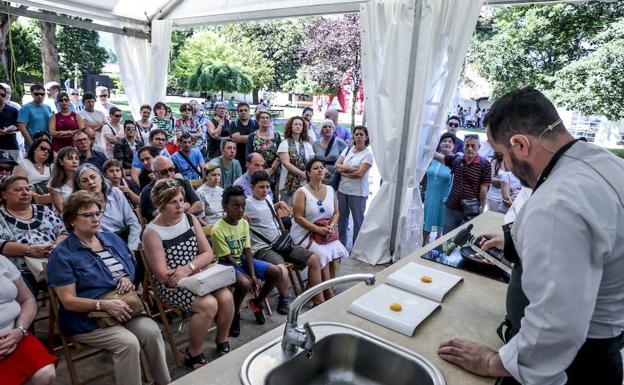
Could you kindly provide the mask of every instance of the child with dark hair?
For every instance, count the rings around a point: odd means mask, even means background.
[[[243,189],[238,186],[231,186],[224,190],[222,200],[225,217],[216,222],[211,233],[214,255],[221,264],[234,266],[236,273],[236,282],[234,286],[234,298],[235,312],[229,334],[234,337],[240,335],[240,307],[247,293],[252,290],[257,293],[256,297],[249,300],[249,305],[254,313],[257,324],[261,325],[265,323],[265,317],[263,311],[263,304],[266,298],[280,280],[282,273],[278,267],[269,263],[254,259],[251,252],[251,241],[249,235],[249,224],[243,218],[246,205],[246,197]],[[260,280],[265,280],[264,286],[260,284]]]

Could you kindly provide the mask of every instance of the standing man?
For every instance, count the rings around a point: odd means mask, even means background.
[[[221,187],[224,189],[233,185],[236,180],[243,175],[239,161],[235,159],[237,150],[236,143],[233,139],[226,138],[221,141],[221,156],[214,158],[210,162],[218,165],[221,170]]]
[[[233,185],[242,187],[247,197],[251,196],[253,193],[253,188],[251,182],[251,178],[254,173],[258,171],[263,171],[265,163],[264,158],[258,153],[253,152],[249,154],[246,158],[246,172],[234,181]],[[269,189],[268,195],[273,199],[272,191]]]
[[[19,111],[17,122],[18,122],[18,127],[26,142],[29,145],[33,143],[32,137],[38,132],[43,131],[48,132],[49,120],[53,113],[49,106],[43,103],[45,94],[45,88],[39,84],[34,84],[30,87],[30,91],[33,97],[33,101],[24,105]]]
[[[507,331],[504,336],[505,345],[497,351],[471,341],[456,339],[443,343],[438,350],[440,357],[479,375],[504,378],[502,384],[527,384],[578,385],[585,384],[622,385],[622,360],[620,352],[624,338],[624,236],[624,161],[606,150],[573,137],[564,126],[554,106],[543,94],[530,86],[508,93],[495,102],[484,120],[489,141],[495,151],[500,152],[512,171],[533,193],[518,213],[512,226],[507,227],[504,238],[496,237],[483,244],[482,248],[496,247],[505,251],[505,257],[514,263],[507,294]]]
[[[104,154],[98,151],[92,149],[92,141],[85,131],[85,128],[80,130],[74,131],[73,137],[73,144],[78,150],[80,154],[79,158],[80,164],[87,163],[92,164],[101,170],[103,165],[108,159]]]
[[[250,118],[250,106],[245,102],[240,102],[236,107],[238,119],[230,124],[230,136],[236,143],[236,158],[242,167],[242,172],[246,172],[245,163],[245,154],[248,135],[259,129],[258,123]]]
[[[206,128],[208,136],[207,139],[207,154],[206,158],[212,159],[220,155],[221,138],[229,136],[229,126],[230,128],[229,114],[223,102],[218,102],[214,104],[214,117],[206,122]]]
[[[12,90],[12,89],[9,84],[4,83],[0,83],[0,85],[4,87],[7,94],[5,101],[6,104],[18,110],[18,112],[21,108],[21,105],[11,100]]]
[[[204,212],[203,204],[188,181],[184,179],[175,177],[176,171],[171,159],[162,156],[158,156],[152,160],[152,171],[156,179],[152,180],[141,192],[140,196],[141,200],[140,205],[142,213],[145,219],[146,223],[154,219],[158,213],[157,209],[154,205],[151,199],[151,192],[156,181],[160,179],[172,179],[172,183],[183,187],[184,191],[184,211],[190,214],[197,215]]]
[[[9,153],[13,159],[20,159],[21,154],[16,136],[18,131],[17,124],[18,114],[18,110],[10,106],[6,102],[7,90],[0,84],[0,131],[0,149]]]
[[[453,183],[446,202],[444,234],[448,233],[466,221],[483,212],[485,206],[487,193],[491,180],[491,166],[486,160],[481,158],[478,153],[480,146],[479,137],[475,134],[465,135],[464,156],[450,155],[445,155],[435,152],[434,159],[444,164],[451,169],[453,176]]]
[[[188,180],[195,179],[201,179],[202,175],[202,171],[205,167],[205,161],[200,151],[192,146],[193,142],[193,139],[189,132],[185,132],[178,138],[178,143],[180,146],[180,150],[175,153],[171,158],[173,162],[178,168],[183,177]]]
[[[95,133],[95,144],[101,148],[106,149],[106,140],[102,133],[102,129],[107,121],[107,116],[104,112],[95,109],[96,101],[94,94],[87,92],[83,96],[84,109],[77,113],[84,119],[85,128],[91,128]]]
[[[325,113],[325,118],[333,121],[336,128],[335,131],[335,135],[344,141],[348,144],[351,144],[352,135],[350,130],[338,124],[338,120],[339,114],[337,110],[333,108],[328,108]]]
[[[45,84],[45,88],[47,96],[44,101],[45,104],[48,105],[54,114],[60,111],[60,107],[57,100],[58,95],[61,89],[59,82],[52,81]],[[75,112],[75,110],[70,107],[71,112]]]
[[[447,120],[447,126],[446,128],[448,132],[454,135],[456,139],[455,141],[455,145],[452,151],[452,154],[456,154],[463,151],[464,147],[464,142],[457,137],[457,132],[460,125],[460,119],[456,116],[450,116]]]

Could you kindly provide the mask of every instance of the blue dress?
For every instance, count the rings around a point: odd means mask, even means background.
[[[439,232],[444,228],[444,220],[445,204],[452,185],[452,176],[450,168],[441,163],[433,159],[427,171],[427,180],[424,204],[424,231],[431,231],[433,226],[437,226]]]

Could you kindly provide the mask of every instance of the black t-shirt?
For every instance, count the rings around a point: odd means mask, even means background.
[[[258,123],[254,120],[249,119],[247,125],[243,125],[239,120],[231,123],[229,131],[231,136],[235,133],[239,133],[242,135],[248,135],[259,129]],[[237,147],[236,158],[239,162],[242,168],[243,174],[246,170],[246,142],[242,143],[237,142],[236,147]]]
[[[0,111],[0,128],[7,127],[13,125],[17,127],[18,110],[15,108],[8,105],[5,105],[2,111]],[[11,133],[13,134],[0,135],[0,149],[9,150],[15,150],[19,148],[16,138],[16,133]]]
[[[140,173],[138,178],[139,180],[139,186],[141,190],[147,186],[152,180],[149,176],[152,172],[147,170],[148,169],[143,168]]]
[[[153,188],[156,181],[154,180],[149,183],[141,192],[140,197],[140,205],[142,214],[146,222],[149,222],[154,219],[153,213],[156,209],[151,199],[151,192]],[[200,200],[199,199],[194,190],[188,181],[184,179],[180,178],[174,178],[181,183],[179,184],[183,187],[185,196],[185,202],[191,203],[191,205]]]
[[[221,143],[221,139],[213,139],[208,133],[207,148],[208,160],[217,157],[221,155],[220,147]],[[223,138],[230,136],[229,130],[230,124],[229,120],[225,119],[224,118],[224,122],[220,137]],[[215,128],[219,125],[214,119],[210,119]]]

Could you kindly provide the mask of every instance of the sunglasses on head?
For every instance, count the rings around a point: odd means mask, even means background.
[[[36,92],[32,94],[34,95],[32,96],[43,96],[46,94],[42,92]]]
[[[464,136],[464,140],[468,140],[472,139],[475,140],[479,140],[479,136],[475,134],[469,134]]]
[[[459,124],[457,123],[450,123],[449,121],[448,125],[449,127],[453,127],[455,128],[459,127]]]
[[[318,200],[317,202],[317,206],[319,206],[319,209],[320,213],[325,213],[325,210],[323,206],[322,207],[323,203],[321,200]]]
[[[169,174],[170,173],[175,173],[175,167],[170,167],[159,171],[159,173],[161,176],[165,176]],[[173,187],[172,185],[171,187]],[[179,183],[178,184],[179,186]]]
[[[103,213],[103,211],[94,211],[92,212],[76,213],[76,215],[81,216],[87,218],[97,217],[99,218]]]

